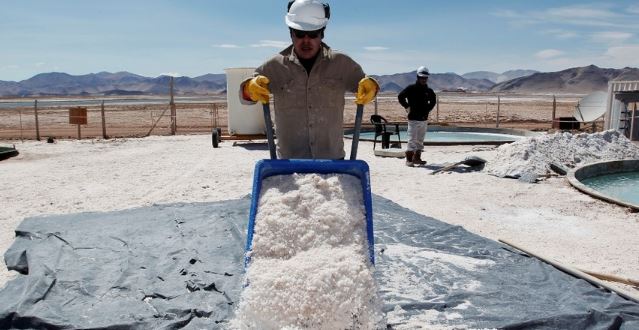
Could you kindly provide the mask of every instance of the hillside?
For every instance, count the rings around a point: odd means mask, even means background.
[[[599,90],[605,90],[609,80],[639,80],[639,68],[607,69],[591,65],[586,67],[572,68],[556,72],[537,72],[530,70],[512,70],[499,74],[487,71],[479,71],[459,75],[455,73],[432,73],[429,80],[429,86],[437,91],[494,92],[535,93],[588,93]],[[165,95],[169,93],[169,76],[146,77],[127,72],[102,72],[76,76],[59,72],[39,74],[29,79],[18,82],[0,81],[0,96],[43,96],[47,95],[60,96],[83,95],[140,95],[161,94]],[[192,78],[184,76],[174,78],[175,94],[180,95],[193,95],[222,94],[226,92],[226,74],[206,74]],[[411,72],[372,76],[380,82],[381,92],[396,93],[416,80],[415,70]],[[496,84],[495,82],[505,77],[517,77]]]
[[[80,75],[76,76],[58,72],[39,74],[29,79],[18,82],[10,82],[0,81],[0,96],[80,95],[129,95],[152,94],[169,94],[169,76],[161,76],[154,78],[145,77],[127,72],[120,72],[114,73],[102,72],[95,74]],[[226,79],[224,74],[210,74],[194,78],[184,77],[174,77],[175,92],[179,95],[224,93],[226,89]]]
[[[538,72],[534,70],[510,70],[502,73],[498,73],[486,71],[481,71],[471,72],[461,75],[467,79],[485,79],[490,81],[494,83],[499,83],[513,79],[528,76]]]
[[[597,91],[603,91],[607,90],[609,81],[614,80],[639,80],[639,69],[633,68],[614,69],[600,68],[594,65],[574,68],[556,72],[543,73],[539,72],[529,76],[514,79],[497,84],[490,89],[491,92],[546,93],[581,93],[585,94]]]
[[[482,91],[486,91],[492,87],[494,83],[486,79],[468,79],[454,73],[434,73],[430,75],[428,83],[430,87],[437,91],[448,90]],[[390,75],[372,76],[379,81],[382,92],[398,92],[408,85],[414,83],[416,80],[416,71]]]

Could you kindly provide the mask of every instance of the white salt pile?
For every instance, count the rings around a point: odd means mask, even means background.
[[[511,177],[515,178],[545,175],[552,161],[570,168],[579,165],[602,161],[625,159],[639,159],[639,147],[618,132],[611,130],[592,134],[582,133],[574,135],[568,132],[549,134],[522,139],[512,143],[500,146],[494,159],[488,163],[484,170],[493,175],[500,177]]]
[[[365,225],[365,214],[361,184],[358,178],[348,175],[293,174],[268,177],[264,180],[255,222],[252,257],[264,256],[272,258],[288,258],[300,251],[327,244],[334,247],[352,244],[361,248],[366,248]]]
[[[375,329],[384,323],[372,266],[368,260],[364,210],[361,184],[356,177],[348,175],[294,174],[269,177],[263,181],[255,223],[251,262],[246,275],[248,285],[242,293],[235,320],[231,323],[231,327],[243,329]]]

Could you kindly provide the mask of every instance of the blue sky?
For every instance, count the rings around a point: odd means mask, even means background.
[[[460,74],[482,70],[498,72],[514,69],[553,71],[592,64],[606,68],[639,67],[639,1],[501,1],[335,0],[330,2],[332,13],[324,41],[333,48],[345,52],[359,62],[368,74],[388,74],[412,71],[424,64],[434,73],[453,72]],[[174,0],[136,1],[0,0],[0,80],[20,81],[42,72],[64,72],[76,75],[107,71],[112,72],[125,71],[153,77],[163,74],[195,76],[211,73],[223,73],[226,67],[255,67],[291,43],[284,21],[287,0]]]

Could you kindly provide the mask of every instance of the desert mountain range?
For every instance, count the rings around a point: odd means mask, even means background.
[[[639,68],[608,69],[591,65],[584,67],[578,67],[556,72],[539,72],[531,70],[513,70],[500,73],[485,71],[472,72],[461,75],[454,73],[432,73],[429,80],[429,86],[437,91],[487,92],[514,93],[589,93],[599,90],[606,90],[609,80],[639,80]],[[146,77],[127,72],[119,72],[115,73],[103,72],[84,75],[72,75],[64,73],[53,72],[39,74],[29,79],[17,82],[9,81],[0,81],[0,96],[37,96],[52,95],[59,96],[82,95],[139,95],[168,94],[170,76]],[[192,78],[186,76],[174,78],[175,93],[179,95],[192,95],[221,94],[226,92],[226,74],[207,74]],[[415,71],[388,75],[374,75],[380,84],[382,92],[397,92],[415,81]]]

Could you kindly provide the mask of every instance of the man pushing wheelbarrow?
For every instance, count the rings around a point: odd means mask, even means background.
[[[243,102],[262,102],[271,159],[258,161],[255,168],[245,256],[246,284],[237,313],[242,324],[275,324],[277,328],[307,326],[321,328],[372,328],[366,320],[376,319],[378,305],[373,303],[376,293],[373,276],[374,248],[371,189],[368,165],[363,161],[355,159],[364,104],[370,102],[379,90],[377,82],[365,76],[361,66],[346,55],[334,51],[322,41],[330,13],[329,6],[316,0],[298,0],[289,2],[285,21],[289,27],[292,44],[256,69],[256,75],[242,83],[240,89]],[[357,110],[350,159],[345,161],[343,122],[346,91],[356,92]],[[317,303],[310,309],[294,301],[325,301],[348,289],[340,287],[340,283],[353,283],[353,294],[340,295],[335,304]],[[269,96],[272,92],[277,131],[277,153],[270,116]],[[333,274],[319,281],[313,277],[324,269]],[[357,272],[333,271],[345,265],[356,268]],[[290,283],[279,285],[271,279],[293,279]],[[313,271],[297,270],[299,265],[312,265]],[[283,300],[262,296],[262,292],[274,293]],[[286,258],[270,252],[275,250],[287,250]],[[346,262],[341,255],[352,252],[353,260]],[[318,291],[317,286],[305,287],[307,280],[325,288]],[[284,195],[297,203],[288,203],[279,198]],[[353,274],[368,274],[365,281]],[[318,255],[327,260],[317,265]],[[273,312],[281,306],[287,306],[283,311]],[[314,188],[322,191],[308,194]],[[277,269],[286,269],[286,275]],[[341,276],[352,277],[342,281]],[[281,185],[283,181],[295,183]],[[305,185],[306,179],[313,184]],[[296,287],[292,282],[303,284]]]
[[[374,262],[370,182],[367,163],[356,159],[358,141],[364,104],[373,100],[379,88],[375,80],[365,76],[359,64],[346,55],[334,51],[322,42],[326,25],[330,16],[330,7],[316,0],[298,0],[289,2],[285,18],[293,44],[256,69],[256,76],[245,80],[240,86],[241,96],[244,102],[261,102],[263,106],[271,159],[258,162],[255,173],[252,207],[247,242],[247,251],[251,249],[252,227],[260,194],[262,180],[269,176],[296,173],[347,174],[356,176],[361,182],[366,208],[367,235],[371,262]],[[350,160],[345,160],[343,129],[344,96],[346,91],[356,92],[357,111]],[[277,131],[277,153],[275,145],[270,116],[269,97],[272,92],[274,99],[274,108]]]
[[[268,105],[270,93],[274,96],[275,126],[277,130],[277,153],[281,159],[341,159],[345,158],[343,135],[344,96],[346,91],[357,92],[356,104],[363,105],[373,100],[379,89],[377,82],[373,78],[366,77],[360,65],[348,56],[333,50],[322,41],[327,23],[330,17],[330,6],[315,0],[298,0],[289,2],[285,21],[289,28],[292,44],[256,69],[256,76],[245,81],[241,84],[242,98],[244,102],[260,102]]]

